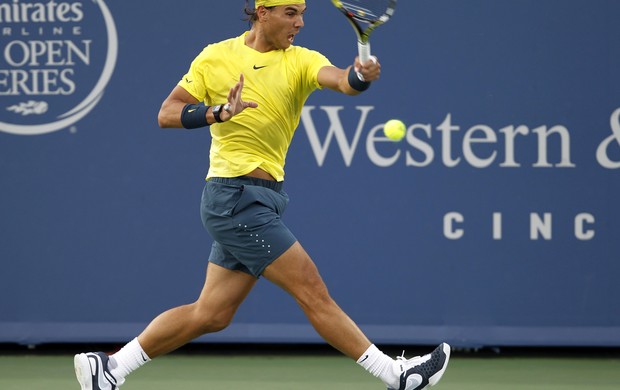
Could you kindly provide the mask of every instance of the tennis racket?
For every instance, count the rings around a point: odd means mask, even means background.
[[[376,28],[389,20],[394,12],[397,0],[332,0],[333,5],[345,15],[353,27],[358,37],[358,54],[361,62],[366,63],[371,57],[371,53],[369,39],[370,35]]]

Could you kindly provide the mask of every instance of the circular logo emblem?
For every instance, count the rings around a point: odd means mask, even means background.
[[[67,128],[86,116],[99,102],[115,68],[118,52],[118,38],[115,23],[108,8],[103,0],[64,1],[30,0],[14,0],[0,4],[0,131],[20,135],[39,135]]]

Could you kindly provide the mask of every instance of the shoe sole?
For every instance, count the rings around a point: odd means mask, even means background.
[[[433,386],[439,382],[443,375],[448,365],[451,350],[450,346],[446,343],[442,343],[441,346],[444,353],[446,357],[442,367],[440,370],[429,378],[429,387]]]
[[[81,387],[81,390],[92,390],[92,379],[90,365],[88,358],[85,354],[77,354],[74,358],[74,367],[77,379]]]

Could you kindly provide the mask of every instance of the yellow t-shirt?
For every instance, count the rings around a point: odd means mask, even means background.
[[[291,46],[287,49],[261,53],[245,45],[246,34],[207,46],[193,61],[188,72],[178,84],[198,100],[210,105],[226,103],[229,90],[239,81],[239,76],[242,72],[245,78],[242,100],[258,102],[258,108],[248,108],[228,121],[211,125],[212,142],[210,152],[210,165],[207,177],[235,177],[247,174],[259,166],[279,181],[283,180],[286,154],[299,121],[303,106],[309,95],[320,86],[317,79],[319,70],[323,67],[331,65],[330,61],[320,53],[297,46]]]

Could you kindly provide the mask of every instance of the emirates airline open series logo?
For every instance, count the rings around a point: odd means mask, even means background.
[[[3,0],[0,7],[0,131],[21,135],[35,135],[48,133],[70,127],[89,113],[100,100],[115,68],[118,51],[118,39],[115,23],[109,10],[103,0],[62,1],[52,0]]]

